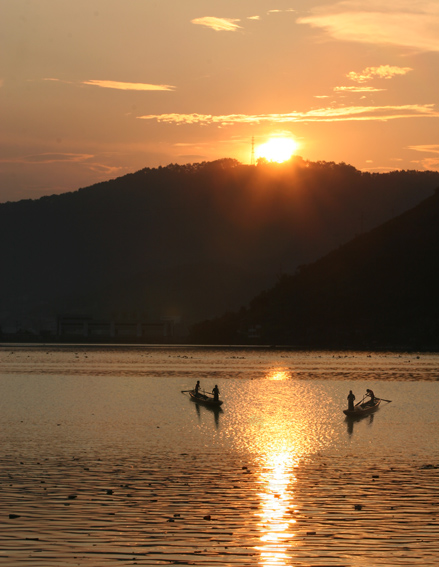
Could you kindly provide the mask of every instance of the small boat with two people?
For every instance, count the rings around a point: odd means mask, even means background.
[[[219,399],[219,390],[216,384],[211,393],[205,391],[201,391],[200,383],[198,380],[194,390],[182,391],[182,393],[188,392],[192,401],[202,404],[206,406],[215,407],[220,407],[223,403],[223,401]]]
[[[366,392],[361,401],[354,405],[355,395],[350,390],[348,397],[348,409],[343,410],[343,413],[348,417],[352,417],[356,418],[365,416],[373,413],[378,410],[380,405],[381,401],[390,402],[390,400],[383,400],[375,396],[373,391],[367,388]]]

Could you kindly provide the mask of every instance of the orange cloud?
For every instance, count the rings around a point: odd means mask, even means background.
[[[120,166],[107,165],[98,161],[98,157],[93,154],[77,153],[55,153],[45,152],[45,153],[20,156],[0,159],[0,163],[7,164],[22,164],[23,167],[30,166],[40,166],[58,164],[76,164],[85,168],[90,171],[108,174],[115,174],[122,169]]]
[[[122,90],[147,91],[170,91],[175,89],[175,87],[170,85],[158,85],[143,83],[136,83],[116,81],[106,80],[90,80],[86,81],[83,81],[82,84],[96,86],[103,88]]]
[[[175,90],[176,87],[169,85],[158,85],[146,83],[138,83],[117,81],[105,80],[87,80],[79,83],[83,85],[95,86],[103,88],[122,90],[147,91],[170,91]],[[46,81],[57,82],[65,84],[76,84],[71,81],[63,80],[55,78],[45,78],[42,80]]]
[[[438,153],[439,155],[439,145],[435,144],[437,145],[422,145],[408,146],[408,150],[409,149],[421,152],[434,153]]]
[[[213,17],[203,17],[191,20],[191,23],[198,25],[202,25],[210,28],[216,31],[236,31],[242,28],[234,22],[240,22],[240,20],[234,19],[221,18]]]
[[[426,158],[421,161],[421,163],[426,170],[435,171],[439,171],[439,159],[437,158]]]
[[[368,67],[359,73],[353,71],[349,72],[346,76],[353,81],[360,83],[368,81],[376,77],[382,79],[390,79],[398,75],[404,75],[413,70],[412,68],[408,67],[401,67],[386,65],[382,65],[378,67]]]
[[[290,9],[272,9],[267,11],[267,13],[268,15],[273,14],[289,12],[296,12],[296,10],[292,8],[288,8]]]
[[[383,121],[394,119],[420,117],[439,118],[439,113],[432,104],[420,105],[382,106],[359,106],[332,108],[334,107],[315,109],[305,112],[296,112],[281,114],[260,114],[256,115],[236,114],[229,115],[181,114],[177,113],[139,116],[138,119],[153,120],[166,123],[228,126],[236,124],[251,124],[267,122],[273,123],[314,122],[359,121]]]
[[[71,81],[62,80],[57,78],[51,78],[47,77],[42,79],[44,81],[53,82],[57,82],[65,84],[73,84],[73,82]]]
[[[379,44],[388,44],[408,47],[421,51],[439,51],[439,36],[437,32],[439,25],[439,4],[430,0],[419,0],[415,2],[408,0],[393,0],[387,3],[380,0],[346,0],[335,4],[316,8],[311,11],[311,15],[299,18],[296,22],[322,29],[335,39],[346,41]]]
[[[94,157],[94,155],[90,154],[62,153],[43,153],[41,154],[33,154],[19,157],[0,160],[0,162],[7,163],[25,163],[44,164],[60,162],[82,162],[90,159]]]
[[[381,89],[372,87],[360,86],[341,86],[339,87],[334,87],[334,91],[339,92],[346,92],[344,91],[353,92],[379,92],[384,90],[386,89]]]

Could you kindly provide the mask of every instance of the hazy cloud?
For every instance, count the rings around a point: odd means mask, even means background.
[[[59,82],[65,84],[73,84],[73,82],[71,81],[62,80],[57,78],[54,78],[46,77],[41,80],[45,81],[54,82]]]
[[[23,168],[35,166],[45,166],[56,167],[56,164],[63,164],[62,168],[68,164],[75,164],[74,167],[81,167],[86,170],[96,172],[100,174],[116,174],[124,168],[119,166],[109,165],[96,160],[100,158],[94,154],[76,153],[55,153],[46,152],[39,154],[32,154],[7,158],[0,159],[0,163],[5,164],[19,164]]]
[[[175,87],[170,85],[158,85],[143,83],[135,83],[115,81],[105,80],[90,80],[86,81],[83,81],[82,84],[101,87],[102,88],[122,90],[147,91],[171,91],[175,89]]]
[[[392,171],[401,170],[401,168],[397,168],[396,169],[394,165],[390,166],[379,166],[363,167],[359,169],[364,172],[368,172],[383,173]]]
[[[292,8],[288,9],[272,9],[267,11],[267,14],[272,14],[290,12],[296,12],[296,10]]]
[[[378,67],[368,67],[359,73],[353,71],[349,72],[346,76],[350,79],[355,82],[362,83],[370,80],[376,77],[382,79],[390,79],[398,75],[404,75],[413,70],[412,68],[408,67],[402,67],[386,65],[382,65]]]
[[[413,160],[412,163],[420,164],[427,170],[435,171],[439,171],[439,157],[435,155],[427,158],[427,156],[423,157],[419,160]],[[422,145],[408,146],[408,149],[424,153],[431,154],[439,154],[439,145]]]
[[[421,152],[431,153],[435,153],[439,154],[439,145],[416,145],[414,146],[408,146],[408,150],[409,149]]]
[[[439,171],[439,159],[437,158],[426,158],[421,161],[422,164],[425,169],[431,171]]]
[[[340,86],[338,87],[334,87],[334,91],[339,92],[346,92],[344,91],[351,92],[379,92],[384,90],[386,89],[381,89],[372,87],[362,86]]]
[[[236,31],[242,27],[235,23],[241,21],[238,19],[234,19],[211,17],[203,17],[191,20],[191,23],[198,25],[202,25],[210,28],[216,31]]]
[[[178,156],[179,158],[189,162],[198,161],[202,161],[206,160],[206,156],[202,154],[178,154]]]
[[[257,124],[265,122],[277,123],[300,122],[324,122],[347,121],[370,121],[420,117],[439,117],[439,112],[435,109],[433,104],[421,105],[381,106],[357,106],[332,108],[334,107],[315,109],[305,112],[296,112],[281,114],[264,114],[252,115],[240,114],[224,115],[184,114],[165,114],[140,116],[139,119],[178,124],[191,124],[224,126],[236,124]]]
[[[407,0],[394,0],[390,3],[379,0],[346,0],[330,6],[324,6],[312,9],[310,16],[298,18],[297,22],[325,30],[332,37],[339,40],[379,44],[390,44],[409,47],[422,51],[439,51],[439,3],[431,0],[419,0],[415,2]]]
[[[146,83],[137,83],[106,80],[87,80],[79,83],[79,84],[91,86],[95,86],[103,88],[121,90],[148,91],[170,91],[175,90],[176,86],[166,85],[158,85]],[[48,81],[57,82],[65,84],[78,84],[70,81],[53,78],[43,78],[44,81]]]
[[[62,153],[44,153],[40,154],[35,154],[17,157],[13,158],[1,159],[0,162],[5,163],[25,163],[44,164],[60,162],[82,162],[90,159],[94,157],[94,155],[90,154]]]

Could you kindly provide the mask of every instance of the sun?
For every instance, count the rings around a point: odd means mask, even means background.
[[[274,137],[269,139],[266,143],[259,145],[255,150],[255,158],[264,158],[268,161],[281,163],[290,159],[297,150],[299,145],[293,138],[281,137]]]

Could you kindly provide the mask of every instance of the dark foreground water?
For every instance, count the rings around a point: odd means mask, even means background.
[[[435,354],[304,352],[256,349],[209,349],[126,347],[24,347],[5,345],[0,348],[0,566],[128,565],[305,566],[439,565],[439,473],[438,382],[439,356]],[[354,422],[346,420],[342,412],[351,388],[359,401],[368,387],[385,400],[376,414]],[[206,391],[218,384],[224,404],[221,412],[197,405],[180,391],[192,388],[198,378]]]

